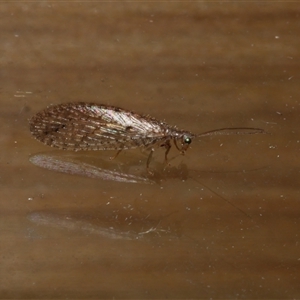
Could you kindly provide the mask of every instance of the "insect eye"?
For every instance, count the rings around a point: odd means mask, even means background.
[[[190,137],[185,136],[183,139],[183,142],[186,144],[190,144],[192,141]]]

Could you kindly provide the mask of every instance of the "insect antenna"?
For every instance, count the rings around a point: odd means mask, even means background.
[[[220,135],[238,135],[257,134],[266,134],[266,133],[263,129],[257,128],[252,128],[243,127],[239,128],[224,128],[208,131],[194,136],[199,137],[209,136]]]
[[[211,136],[220,135],[238,135],[259,134],[266,134],[267,132],[262,129],[258,128],[240,127],[236,127],[238,128],[224,128],[208,131],[194,136],[197,137]],[[207,189],[212,193],[223,200],[228,204],[236,209],[246,216],[252,219],[251,216],[237,206],[235,205],[227,199],[216,192],[205,184],[201,183],[194,178],[193,178],[197,183],[201,185]]]
[[[252,219],[252,217],[244,211],[234,204],[224,197],[219,194],[209,187],[201,182],[200,182],[194,178],[192,177],[191,177],[193,180],[204,187],[212,193],[218,197],[223,200],[228,204],[239,211],[246,216],[251,219]]]

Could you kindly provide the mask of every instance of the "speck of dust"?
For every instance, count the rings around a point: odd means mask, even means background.
[[[28,201],[32,201],[33,199],[34,198],[30,197],[29,196]]]

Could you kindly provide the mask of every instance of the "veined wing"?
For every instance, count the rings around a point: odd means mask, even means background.
[[[152,144],[157,140],[164,137],[164,133],[159,122],[152,118],[148,118],[119,108],[101,105],[86,103],[70,103],[50,107],[34,116],[30,122],[30,129],[32,134],[39,140],[45,144],[63,149],[72,150],[108,150],[129,149]]]

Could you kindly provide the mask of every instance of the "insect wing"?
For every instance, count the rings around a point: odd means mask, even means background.
[[[114,107],[84,103],[71,103],[51,107],[39,113],[31,119],[30,124],[31,133],[39,140],[45,144],[63,149],[72,150],[115,150],[135,148],[144,144],[145,145],[162,134],[160,126],[154,122],[136,114]]]

